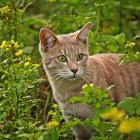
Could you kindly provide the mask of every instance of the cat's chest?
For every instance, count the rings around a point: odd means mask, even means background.
[[[81,92],[80,94],[82,88],[82,84],[80,83],[72,83],[74,84],[70,83],[71,84],[67,83],[65,86],[65,84],[62,86],[58,88],[57,87],[53,87],[53,93],[54,97],[57,102],[63,102],[64,103],[68,101],[71,97],[76,96],[81,96]]]

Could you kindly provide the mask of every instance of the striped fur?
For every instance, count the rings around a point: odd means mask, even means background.
[[[92,23],[87,23],[82,29],[76,32],[65,35],[59,35],[57,36],[48,29],[42,29],[40,32],[40,52],[42,57],[43,63],[44,68],[46,72],[53,91],[54,98],[58,103],[67,122],[71,117],[71,119],[75,117],[82,119],[93,116],[93,109],[89,105],[77,103],[73,104],[65,104],[69,99],[74,96],[81,96],[80,92],[83,85],[86,84],[92,83],[96,86],[100,86],[104,89],[112,85],[116,85],[109,94],[110,98],[111,98],[118,102],[122,100],[128,96],[133,96],[140,91],[140,64],[136,63],[136,62],[124,64],[120,65],[119,63],[120,55],[116,54],[101,54],[89,56],[87,44],[88,33]],[[78,125],[72,128],[77,140],[88,140],[94,131],[91,128]],[[61,55],[66,56],[68,62],[62,62],[58,61],[57,57]],[[75,60],[80,53],[84,54],[83,60],[79,61]],[[73,73],[72,70],[77,70],[76,74]]]

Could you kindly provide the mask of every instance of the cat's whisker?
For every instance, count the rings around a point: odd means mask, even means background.
[[[68,74],[68,72],[63,72],[60,74]]]
[[[64,75],[62,75],[62,78],[68,80],[70,80]]]
[[[60,76],[60,75],[57,71],[55,72],[51,72],[53,71],[49,72],[50,75],[54,77]]]
[[[58,73],[58,71],[50,71],[49,74],[53,74]]]
[[[61,78],[63,77],[61,75],[58,77],[53,81],[51,82],[54,83]]]
[[[51,84],[53,84],[57,81],[61,79],[59,78],[63,78],[62,77],[60,74],[55,80],[53,80]],[[50,85],[47,87],[47,89],[52,86]]]
[[[53,75],[53,77],[61,76],[61,75],[57,73],[58,74]]]

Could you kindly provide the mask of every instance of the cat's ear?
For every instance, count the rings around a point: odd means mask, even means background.
[[[79,32],[77,36],[77,40],[79,40],[83,42],[85,45],[87,42],[89,30],[91,29],[91,22],[88,22]]]
[[[55,42],[58,40],[56,36],[53,32],[48,29],[44,28],[43,27],[40,31],[39,37],[40,39],[40,45],[41,49],[40,47],[41,51],[47,52],[48,48],[54,46]]]

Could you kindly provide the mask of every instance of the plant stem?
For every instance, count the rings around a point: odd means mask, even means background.
[[[99,132],[101,137],[102,137],[102,140],[106,140],[106,137],[105,139],[104,134],[99,130],[101,129],[95,128],[97,132],[98,131]]]
[[[14,14],[14,40],[17,41],[17,26],[16,28],[17,24],[17,15],[16,11],[17,13],[16,8],[16,4],[15,0],[13,0],[13,4]]]
[[[119,33],[123,32],[122,31],[122,18],[123,20],[122,15],[123,17],[122,12],[122,4],[121,0],[119,0],[119,27],[118,25],[119,29]]]
[[[50,100],[50,94],[48,94],[47,98],[45,103],[45,106],[44,106],[44,118],[43,117],[44,125],[47,121],[48,120],[48,117],[49,115],[47,115],[47,119],[45,115],[46,114],[46,110],[47,110],[49,104],[49,100]],[[46,119],[45,119],[46,118]]]
[[[16,117],[17,119],[19,115],[18,112],[19,102],[19,98],[17,86],[15,86],[15,91],[17,100],[16,98]],[[12,51],[10,51],[11,59],[13,70],[14,74],[14,78],[15,84],[17,82],[17,78],[15,69],[13,60],[13,56]]]
[[[97,19],[97,24],[95,34],[98,34],[99,29],[100,17],[100,8],[98,8],[97,11],[97,17],[96,21]]]

